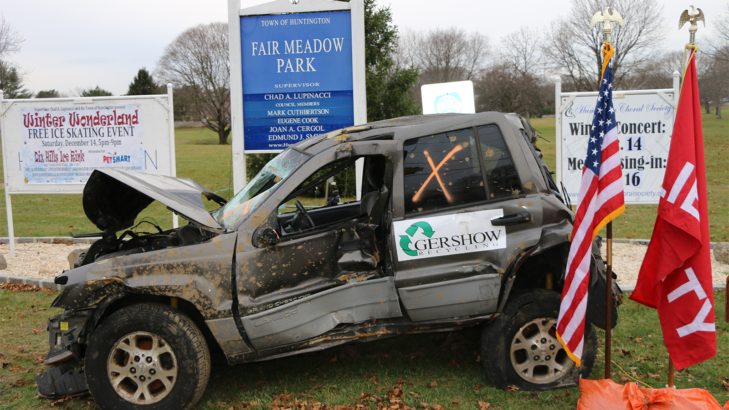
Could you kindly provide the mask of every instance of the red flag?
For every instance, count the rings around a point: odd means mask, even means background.
[[[658,214],[649,246],[639,274],[637,285],[630,299],[650,307],[657,308],[667,349],[675,366],[680,370],[716,356],[716,338],[712,279],[703,136],[698,85],[695,64],[695,50],[692,50],[684,77],[658,209]]]

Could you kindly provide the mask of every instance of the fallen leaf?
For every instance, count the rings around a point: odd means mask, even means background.
[[[425,385],[430,388],[436,387],[438,386],[437,382],[433,381],[432,383]]]
[[[619,377],[619,382],[625,384],[623,383],[627,383],[631,380],[624,374],[621,374]]]
[[[424,402],[420,402],[421,407],[425,409],[429,407],[429,404]]]
[[[373,379],[373,384],[378,385],[380,384],[376,381],[378,380]]]
[[[415,398],[419,398],[422,396],[414,392],[409,392],[409,394],[414,396]]]
[[[644,340],[640,337],[636,337],[635,340],[638,343],[642,343]]]
[[[320,385],[314,386],[313,390],[314,389],[315,390],[321,389],[321,386]]]
[[[333,358],[328,361],[330,362],[336,362],[337,360],[337,356],[334,356]]]
[[[647,373],[649,377],[654,379],[656,380],[660,380],[661,378],[662,377],[658,374]]]
[[[729,391],[729,379],[722,376],[721,379],[722,379],[721,384],[724,389],[728,391]]]
[[[536,393],[531,393],[530,396],[531,399],[536,400],[539,398],[538,394]]]
[[[503,390],[505,390],[510,393],[516,391],[517,391],[520,389],[516,386],[512,385],[508,386]]]
[[[369,391],[368,393],[361,393],[360,395],[360,399],[364,399],[370,396],[370,395]]]
[[[480,409],[481,410],[485,410],[489,409],[489,408],[491,404],[486,402],[481,401],[477,401],[478,405]]]
[[[56,404],[60,404],[70,400],[73,398],[69,396],[65,396],[55,401],[50,404],[50,407],[55,407]]]
[[[432,405],[433,409],[438,410],[444,410],[444,408],[438,404]]]
[[[33,330],[33,331],[35,335],[39,335],[41,333],[36,329]]]
[[[398,378],[397,383],[398,384],[404,384],[404,380],[402,378]]]
[[[476,387],[478,389],[482,388],[484,386],[481,384],[477,384]]]
[[[565,390],[565,394],[566,396],[570,396],[571,394],[569,391]]]
[[[623,357],[624,356],[632,356],[632,354],[630,350],[621,349]]]
[[[461,406],[460,405],[460,404],[456,402],[452,402],[452,406],[457,407]]]

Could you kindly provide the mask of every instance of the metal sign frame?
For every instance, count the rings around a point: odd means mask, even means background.
[[[558,185],[562,186],[564,170],[567,165],[563,155],[565,147],[564,144],[562,116],[575,99],[579,97],[592,97],[597,98],[599,92],[580,92],[562,93],[561,88],[561,79],[557,78],[555,82],[555,128],[556,150],[556,180]],[[675,121],[675,117],[680,91],[680,75],[677,71],[673,73],[673,88],[667,89],[639,90],[613,91],[613,95],[633,96],[640,95],[657,95],[672,107],[671,126]],[[641,205],[658,204],[658,198],[653,202],[642,201],[638,202],[632,200],[626,196],[625,204]],[[581,157],[584,159],[584,152]],[[668,94],[672,94],[672,99]]]
[[[366,91],[365,84],[364,27],[364,0],[354,0],[346,2],[327,0],[304,0],[295,2],[290,0],[278,0],[252,7],[241,9],[241,0],[228,0],[228,22],[229,34],[231,98],[231,126],[234,191],[238,192],[246,185],[246,170],[244,132],[243,81],[241,43],[241,18],[244,17],[340,11],[350,11],[352,38],[352,65],[354,120],[354,125],[367,123]],[[282,150],[261,150],[254,153],[278,153]],[[358,191],[362,179],[358,178]],[[358,162],[358,169],[362,166]]]
[[[159,124],[160,115],[150,116],[143,113],[142,129],[153,127],[155,132],[147,131],[142,134],[155,134],[154,136],[148,135],[148,140],[154,140],[161,145],[155,149],[155,158],[150,158],[150,163],[155,167],[153,173],[161,175],[176,177],[175,144],[173,100],[173,85],[167,84],[167,94],[138,96],[98,97],[27,99],[3,99],[3,94],[0,90],[0,133],[2,144],[4,187],[9,243],[10,247],[10,257],[15,257],[15,241],[11,195],[41,194],[82,194],[85,184],[36,184],[18,185],[16,181],[18,172],[23,173],[19,151],[14,146],[16,142],[14,132],[18,118],[8,118],[9,115],[18,113],[16,108],[39,106],[40,105],[65,107],[92,104],[137,104],[151,106],[161,105],[165,124]],[[168,136],[166,141],[157,133],[161,129],[166,129]],[[178,227],[178,216],[173,213],[173,226]],[[11,165],[18,161],[18,170],[11,169]],[[148,154],[145,149],[145,164]],[[19,158],[13,158],[17,152]],[[165,162],[168,166],[164,167]]]

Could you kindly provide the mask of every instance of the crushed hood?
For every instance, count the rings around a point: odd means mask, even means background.
[[[202,202],[201,195],[209,190],[190,179],[147,174],[133,171],[109,169],[98,169],[93,171],[84,188],[83,195],[83,205],[86,215],[99,229],[118,231],[131,227],[139,213],[155,200],[165,205],[171,210],[186,219],[214,231],[224,230],[211,216]]]

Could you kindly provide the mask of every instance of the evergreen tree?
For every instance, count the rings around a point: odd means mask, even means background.
[[[128,90],[127,95],[148,95],[155,94],[159,93],[159,88],[154,81],[150,73],[145,68],[140,69],[130,85]]]
[[[112,96],[112,93],[106,90],[102,89],[97,85],[94,89],[84,90],[82,91],[81,96],[84,97],[89,97],[108,96]]]
[[[369,122],[409,115],[419,114],[420,110],[415,99],[409,91],[417,81],[419,71],[414,67],[404,69],[396,66],[393,60],[393,55],[396,51],[398,38],[397,27],[392,24],[392,15],[389,7],[376,8],[376,0],[365,0],[365,48],[367,107],[367,118]]]
[[[22,80],[16,68],[5,62],[0,61],[0,88],[3,92],[3,98],[9,99],[32,98],[32,93],[23,88]]]
[[[60,94],[54,89],[49,89],[51,90],[44,90],[40,91],[36,94],[36,98],[59,98]]]

